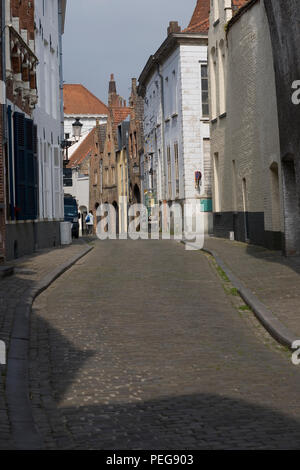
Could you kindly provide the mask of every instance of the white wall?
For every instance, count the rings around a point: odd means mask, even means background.
[[[179,200],[183,202],[189,199],[211,198],[210,189],[210,178],[209,157],[204,168],[203,139],[209,139],[209,119],[202,117],[202,109],[200,63],[207,64],[207,45],[180,45],[173,51],[160,68],[160,73],[163,77],[164,97],[164,122],[162,122],[161,91],[161,80],[158,69],[152,74],[146,86],[144,120],[145,154],[152,154],[157,164],[158,185],[157,190],[159,200]],[[176,195],[175,160],[174,143],[178,143],[179,185],[179,195]],[[170,146],[171,166],[172,194],[168,195],[168,181],[167,150]],[[198,169],[203,175],[201,190],[195,189],[195,173]],[[164,146],[162,139],[163,135],[162,130],[163,125],[165,139]]]
[[[34,112],[34,120],[38,127],[39,171],[39,201],[40,219],[46,219],[50,220],[63,218],[63,197],[62,174],[62,154],[60,146],[61,126],[60,79],[60,51],[58,9],[58,0],[35,0],[36,43],[36,54],[39,60],[37,71],[38,103]]]
[[[73,132],[72,125],[77,117],[79,117],[80,121],[83,125],[81,131],[81,135],[86,134],[86,133],[91,131],[96,125],[96,121],[99,120],[99,124],[105,124],[107,121],[107,115],[71,115],[66,115],[65,113],[64,120],[64,132],[65,134],[69,134],[69,139],[73,141]]]

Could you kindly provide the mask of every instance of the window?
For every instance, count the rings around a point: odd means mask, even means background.
[[[177,78],[175,70],[174,70],[172,74],[173,82],[173,89],[172,110],[172,114],[177,114],[178,110],[177,95],[178,89],[177,82]]]
[[[215,202],[215,206],[214,208],[215,212],[220,212],[220,197],[219,178],[219,157],[218,153],[215,153],[214,156],[214,190]]]
[[[212,0],[212,5],[214,22],[218,20],[219,18],[219,0]]]
[[[208,69],[207,64],[202,63],[200,66],[201,70],[201,92],[202,112],[202,117],[208,118],[209,116],[209,111],[208,90]]]
[[[100,160],[100,193],[104,192],[103,191],[103,162],[104,161]]]
[[[71,187],[72,185],[72,169],[70,168],[64,168],[63,171],[63,186],[66,187]]]
[[[38,187],[37,182],[38,176],[37,153],[37,129],[32,120],[25,118],[24,114],[16,112],[14,114],[14,153],[16,205],[17,209],[16,216],[17,220],[33,220],[37,218],[38,214]]]
[[[111,168],[112,180],[112,184],[115,184],[116,183],[115,176],[115,167],[113,167]]]
[[[179,170],[178,153],[178,144],[177,141],[174,145],[174,149],[175,167],[175,174],[176,192],[176,197],[179,197]]]
[[[211,81],[210,79],[211,89],[211,115],[212,119],[215,119],[217,115],[217,111],[216,106],[217,108],[216,101],[217,90],[216,79],[216,52],[214,46],[211,50],[210,59],[210,73]]]
[[[225,106],[225,55],[224,40],[222,39],[219,44],[219,59],[218,63],[219,67],[219,113],[220,115],[224,114],[226,109]]]
[[[94,183],[92,184],[97,185],[98,181],[98,175],[97,170],[94,170]]]
[[[168,175],[168,191],[169,199],[172,199],[172,188],[171,171],[171,150],[169,145],[167,148],[167,157]]]

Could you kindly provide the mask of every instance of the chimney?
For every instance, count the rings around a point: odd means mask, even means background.
[[[136,78],[132,78],[132,92],[135,93],[136,93],[137,89],[137,80]]]
[[[114,79],[114,74],[111,74],[110,78],[109,87],[109,94],[114,93],[116,93],[116,83]]]
[[[173,33],[180,33],[181,31],[181,27],[179,26],[177,21],[170,21],[169,26],[167,30],[167,34],[169,35]]]

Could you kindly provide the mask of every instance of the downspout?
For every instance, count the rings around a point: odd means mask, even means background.
[[[157,61],[157,71],[160,78],[161,86],[160,85],[161,117],[162,118],[161,129],[162,145],[161,152],[163,176],[163,185],[162,198],[164,195],[164,199],[167,200],[166,176],[166,169],[165,148],[165,117],[164,96],[164,79],[162,74],[161,73],[160,69],[160,65]]]
[[[64,140],[64,119],[63,98],[63,60],[62,43],[63,19],[62,4],[62,0],[58,0],[58,19],[59,41],[59,47],[60,65],[59,69],[60,73],[60,100],[61,122],[61,141]]]
[[[60,128],[61,140],[60,144],[64,139],[64,114],[63,91],[63,59],[62,44],[63,22],[62,0],[58,0],[58,19],[59,53],[60,61],[59,66],[60,88],[60,106],[61,124]],[[62,185],[61,194],[61,217],[63,221],[64,215],[64,198],[63,179],[62,175],[61,187]],[[62,164],[63,167],[63,161]]]

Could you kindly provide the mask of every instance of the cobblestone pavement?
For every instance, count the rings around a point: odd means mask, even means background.
[[[260,326],[250,325],[244,314],[238,312],[225,290],[210,259],[201,252],[186,251],[183,245],[172,241],[97,241],[94,250],[61,277],[35,301],[32,317],[30,365],[31,393],[35,420],[43,437],[46,448],[107,449],[247,449],[300,448],[300,369],[292,365],[289,354],[258,332]]]
[[[17,306],[22,300],[28,290],[34,287],[35,283],[54,270],[59,265],[67,261],[73,256],[82,251],[82,241],[75,241],[72,245],[49,250],[42,250],[32,255],[21,258],[10,263],[9,264],[15,267],[15,275],[6,278],[0,279],[0,340],[5,342],[7,350],[9,349],[10,341],[15,315],[15,311]],[[8,415],[5,394],[6,366],[0,364],[0,450],[14,447],[12,439],[10,422]]]
[[[300,338],[300,256],[287,258],[277,251],[273,251],[257,246],[244,243],[217,238],[210,238],[205,240],[205,247],[212,250],[216,251],[221,258],[231,270],[272,312],[290,331]]]

